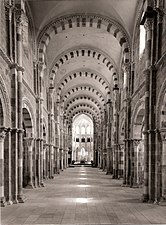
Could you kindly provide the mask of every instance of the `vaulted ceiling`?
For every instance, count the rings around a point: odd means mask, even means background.
[[[107,98],[108,92],[113,97],[112,91],[114,87],[118,87],[120,77],[120,66],[122,61],[129,62],[130,58],[131,37],[132,37],[137,0],[48,0],[33,1],[32,0],[27,2],[31,9],[32,15],[37,36],[38,46],[38,53],[39,61],[46,64],[50,82],[50,85],[55,87],[57,93],[60,97],[60,101],[64,103],[64,112],[67,118],[72,118],[76,115],[83,113],[87,114],[96,119],[100,120],[103,114]]]

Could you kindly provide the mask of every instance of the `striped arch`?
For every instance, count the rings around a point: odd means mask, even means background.
[[[68,29],[72,29],[74,27],[87,27],[92,28],[101,29],[109,33],[115,37],[119,43],[119,44],[122,48],[122,50],[125,59],[124,62],[127,63],[130,61],[130,48],[129,37],[123,26],[114,20],[100,15],[93,14],[89,14],[85,13],[87,14],[77,14],[59,17],[60,18],[56,18],[46,25],[39,36],[39,45],[38,54],[39,60],[40,62],[44,62],[46,50],[53,35],[56,35],[61,32]]]
[[[76,102],[77,101],[81,101],[79,100],[83,101],[86,100],[90,101],[97,106],[99,110],[103,110],[103,106],[95,99],[90,96],[86,95],[81,96],[83,95],[79,96],[77,96],[71,99],[68,100],[70,101],[66,101],[65,104],[65,109],[71,105],[72,104]]]
[[[86,114],[93,118],[92,120],[93,120],[97,121],[95,122],[100,121],[100,118],[96,116],[94,112],[89,109],[77,109],[71,112],[71,113],[67,115],[67,119],[69,122],[70,123],[74,117],[75,116],[81,114]]]
[[[48,139],[48,132],[47,123],[45,117],[43,117],[43,137],[44,143],[47,143]]]
[[[111,91],[109,89],[109,84],[107,80],[103,78],[100,74],[97,74],[91,71],[83,70],[85,71],[76,71],[69,74],[62,79],[57,85],[58,89],[57,93],[60,95],[61,95],[61,92],[65,86],[66,85],[71,81],[78,78],[82,77],[86,78],[85,77],[93,79],[98,81],[104,88],[107,92]]]
[[[144,103],[145,104],[144,100],[144,96],[141,100],[140,98],[139,100],[136,104],[133,110],[132,117],[131,116],[131,121],[132,125],[131,126],[133,129],[131,130],[131,134],[134,139],[134,132],[135,134],[134,130],[135,127],[138,114],[140,111],[141,110],[145,108],[145,107]]]
[[[104,53],[99,50],[93,49],[90,47],[76,47],[78,48],[70,49],[66,52],[64,52],[56,59],[55,60],[52,66],[51,72],[50,73],[50,77],[51,83],[53,83],[55,76],[58,72],[61,66],[71,59],[83,56],[88,56],[86,57],[94,58],[99,61],[107,67],[113,77],[114,85],[116,85],[118,84],[118,80],[117,71],[115,64],[112,59],[111,59]]]
[[[121,124],[120,123],[119,136],[120,144],[123,144],[124,137],[125,133],[123,132],[125,132],[124,128],[125,124],[125,120],[123,117]]]
[[[72,95],[74,93],[82,91],[85,91],[96,95],[96,96],[102,103],[104,106],[106,98],[104,98],[103,94],[98,90],[94,89],[92,85],[91,87],[88,83],[88,85],[79,86],[73,87],[66,92],[68,93],[66,93],[62,96],[61,96],[63,100],[61,101],[64,102],[70,97],[68,96]]]
[[[85,111],[87,112],[83,111],[85,112],[80,111],[78,112],[79,111],[75,112],[72,116],[68,117],[68,121],[69,125],[73,123],[73,117],[75,120],[76,117],[82,114],[86,115],[93,121],[97,121],[97,118],[92,115],[91,112]]]
[[[8,95],[6,86],[1,75],[0,76],[0,109],[1,107],[0,113],[1,113],[0,117],[1,122],[0,126],[5,127],[10,127],[11,125],[11,109],[9,100],[9,96]]]
[[[162,84],[158,97],[156,107],[157,111],[156,113],[157,117],[156,115],[157,128],[160,129],[163,127],[162,121],[163,122],[165,120],[166,114],[165,115],[166,111],[166,104],[165,106],[166,102],[165,104],[166,96],[166,79],[165,79]]]
[[[161,112],[161,123],[160,127],[163,128],[165,128],[166,130],[166,92],[164,95],[163,105],[162,103]]]
[[[68,108],[64,111],[64,115],[66,115],[74,110],[78,108],[80,108],[84,107],[89,108],[93,110],[98,117],[101,113],[102,115],[102,112],[98,109],[97,109],[91,105],[87,103],[78,103],[74,105],[69,108]]]
[[[35,127],[36,123],[35,120],[34,111],[32,106],[28,98],[27,97],[23,97],[22,104],[22,108],[28,109],[27,110],[27,111],[29,114],[30,118],[28,119],[31,119],[31,122],[30,122],[32,126],[32,135],[34,136],[36,129],[36,125]]]

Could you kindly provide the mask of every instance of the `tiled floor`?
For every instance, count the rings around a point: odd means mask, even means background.
[[[121,187],[122,181],[112,180],[110,176],[106,175],[100,170],[96,168],[76,167],[78,168],[69,168],[56,177],[52,180],[46,180],[46,187],[32,190],[25,190],[25,195],[27,198],[26,202],[22,204],[18,204],[2,208],[2,225],[37,224],[35,225],[44,224],[120,224],[166,224],[166,206],[161,206],[150,204],[141,203],[141,189],[132,189],[128,187]]]

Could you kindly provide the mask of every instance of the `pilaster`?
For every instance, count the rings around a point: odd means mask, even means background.
[[[1,172],[0,176],[1,174],[0,179],[0,195],[1,207],[3,207],[7,204],[6,203],[4,188],[5,184],[4,179],[4,141],[6,136],[7,130],[6,128],[0,128],[0,166]]]
[[[32,171],[33,167],[33,161],[32,156],[33,144],[33,140],[34,142],[33,138],[29,137],[25,137],[24,139],[26,143],[28,150],[28,183],[26,187],[27,188],[32,189],[34,188],[33,181],[33,169]]]
[[[111,122],[113,118],[112,111],[112,104],[110,96],[110,93],[108,93],[107,100],[107,110],[108,114],[107,123],[107,170],[106,174],[113,174],[113,157],[112,140],[112,122]]]

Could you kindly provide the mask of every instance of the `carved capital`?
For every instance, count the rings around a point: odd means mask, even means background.
[[[8,129],[4,127],[1,127],[0,130],[0,142],[4,141],[5,138],[8,131]]]
[[[28,24],[28,19],[26,15],[22,9],[16,9],[16,25],[17,27],[22,28],[23,26],[27,26]]]
[[[147,18],[144,24],[144,25],[146,32],[148,32],[152,30],[153,20],[152,18]]]
[[[133,139],[133,143],[136,148],[139,144],[140,144],[141,140],[142,139]]]
[[[124,73],[129,74],[130,72],[130,63],[124,63],[123,68]]]
[[[163,11],[159,11],[157,15],[158,24],[162,24],[163,22],[164,12]]]
[[[32,137],[28,138],[30,137],[25,137],[24,140],[27,145],[27,147],[31,147],[33,143],[33,139],[34,140]]]
[[[160,133],[162,141],[165,142],[166,142],[166,128],[162,128],[164,129],[160,129]]]

